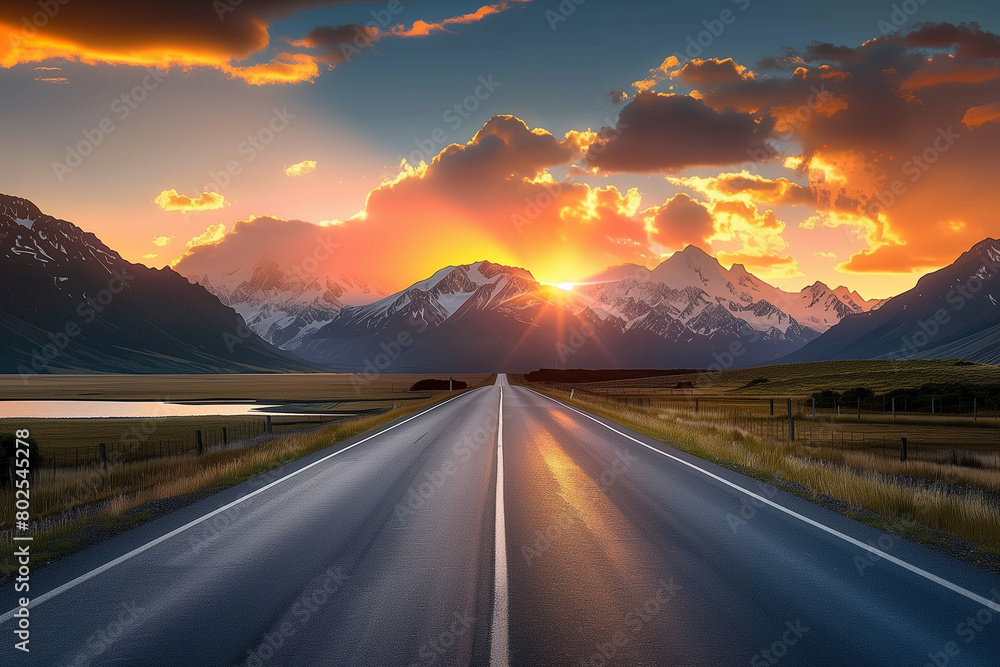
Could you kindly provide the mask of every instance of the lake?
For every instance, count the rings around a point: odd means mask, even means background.
[[[68,400],[15,400],[0,402],[0,418],[127,418],[132,417],[145,418],[179,416],[215,416],[317,414],[311,413],[288,412],[284,406],[275,404],[243,403],[225,403],[141,401]]]

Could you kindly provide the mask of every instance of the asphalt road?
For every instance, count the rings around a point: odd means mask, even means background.
[[[1000,577],[889,535],[526,390],[508,386],[501,375],[497,386],[470,391],[335,451],[320,452],[31,573],[30,654],[14,650],[17,596],[9,583],[0,594],[0,665],[279,665],[915,665],[1000,665]]]

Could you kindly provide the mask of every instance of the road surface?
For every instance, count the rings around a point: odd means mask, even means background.
[[[17,596],[10,583],[2,591],[0,665],[276,665],[915,665],[1000,665],[1000,577],[901,540],[527,390],[509,386],[502,374],[495,385],[470,391],[334,449],[320,452],[31,573],[30,654],[14,650]]]

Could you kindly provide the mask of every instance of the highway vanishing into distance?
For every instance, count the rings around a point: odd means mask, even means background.
[[[32,572],[31,653],[14,651],[13,585],[2,590],[0,665],[368,666],[502,665],[981,665],[1000,665],[1000,577],[902,540],[528,390],[508,385],[502,374],[495,385],[468,391],[434,407],[185,507],[94,547]]]

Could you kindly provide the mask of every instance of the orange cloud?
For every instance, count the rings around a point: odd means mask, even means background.
[[[123,21],[120,1],[96,0],[85,3],[58,3],[56,16],[48,16],[43,26],[32,25],[30,18],[38,14],[38,0],[8,0],[0,5],[0,67],[9,68],[19,64],[47,62],[58,58],[90,65],[104,64],[169,69],[211,68],[255,86],[311,82],[319,76],[321,63],[332,66],[344,61],[343,53],[330,50],[346,40],[345,30],[358,27],[370,42],[383,36],[420,37],[446,30],[448,26],[472,23],[532,0],[506,0],[481,7],[478,11],[435,22],[417,21],[409,28],[400,24],[385,32],[351,24],[337,28],[317,25],[304,40],[285,39],[293,47],[327,49],[328,55],[284,51],[272,56],[267,51],[271,44],[268,28],[276,19],[296,11],[346,4],[353,0],[242,0],[238,3],[213,2],[183,3],[155,0],[143,3],[142,11]],[[336,36],[338,44],[329,43]]]
[[[1000,68],[993,66],[972,66],[939,68],[932,66],[914,72],[901,83],[901,87],[905,90],[919,90],[933,86],[945,84],[980,84],[1000,78]]]
[[[227,203],[223,195],[213,192],[203,192],[198,198],[193,198],[179,194],[175,189],[162,191],[154,200],[155,204],[164,211],[180,211],[185,212],[217,210],[223,208]]]
[[[429,22],[417,19],[408,29],[403,25],[395,26],[389,29],[389,33],[398,37],[425,37],[438,32],[447,31],[449,26],[475,23],[493,15],[501,13],[519,4],[527,4],[534,0],[507,0],[480,7],[477,11],[457,16],[447,18],[438,22]]]
[[[158,247],[163,247],[169,245],[173,241],[174,237],[166,236],[160,236],[158,237],[154,237],[153,244]]]
[[[319,65],[313,56],[306,54],[280,53],[271,62],[242,67],[228,64],[219,66],[219,69],[234,78],[240,78],[250,85],[260,86],[272,84],[288,84],[314,81],[319,75]]]
[[[770,179],[744,170],[738,173],[722,173],[714,177],[668,177],[668,181],[677,186],[686,187],[714,200],[735,200],[747,203],[764,203],[774,205],[816,205],[816,197],[808,188],[783,177]]]
[[[801,54],[788,48],[782,57],[766,59],[759,65],[778,71],[775,75],[703,90],[705,103],[715,110],[730,108],[763,114],[775,119],[770,141],[776,136],[802,149],[784,164],[807,177],[817,212],[800,226],[805,230],[838,229],[846,235],[838,240],[837,253],[854,252],[836,269],[843,272],[908,274],[942,266],[967,248],[995,232],[995,206],[990,176],[1000,144],[1000,108],[989,102],[1000,98],[1000,37],[972,23],[958,25],[921,23],[911,31],[879,37],[856,47],[815,42]]]
[[[224,53],[214,52],[211,47],[197,51],[184,51],[182,46],[143,45],[130,52],[102,46],[92,47],[83,42],[59,39],[40,32],[32,37],[24,37],[18,29],[0,24],[0,66],[9,68],[19,64],[63,59],[90,65],[105,64],[155,68],[160,69],[204,67],[214,68],[233,78],[242,79],[251,85],[258,85],[306,82],[314,80],[320,73],[315,57],[307,54],[280,53],[268,62],[250,65],[240,65],[240,60]]]
[[[69,79],[63,76],[43,74],[35,77],[35,80],[40,82],[54,84],[69,84]],[[39,66],[34,68],[35,71],[40,72],[62,72],[60,67]]]
[[[185,254],[169,263],[171,267],[175,266],[192,253],[193,250],[200,247],[217,245],[225,239],[227,234],[227,226],[224,222],[215,225],[211,225],[201,234],[190,239],[186,244],[186,250]]]
[[[307,174],[315,170],[317,166],[317,162],[313,160],[306,160],[295,164],[289,165],[284,168],[284,173],[290,177],[295,177]]]
[[[990,104],[969,108],[963,116],[962,122],[965,126],[971,129],[977,128],[985,124],[1000,120],[1000,102],[995,102]]]
[[[640,92],[645,92],[649,91],[659,83],[670,77],[680,65],[678,58],[674,56],[669,56],[658,66],[649,70],[649,76],[645,79],[640,80],[632,83],[632,86]]]

